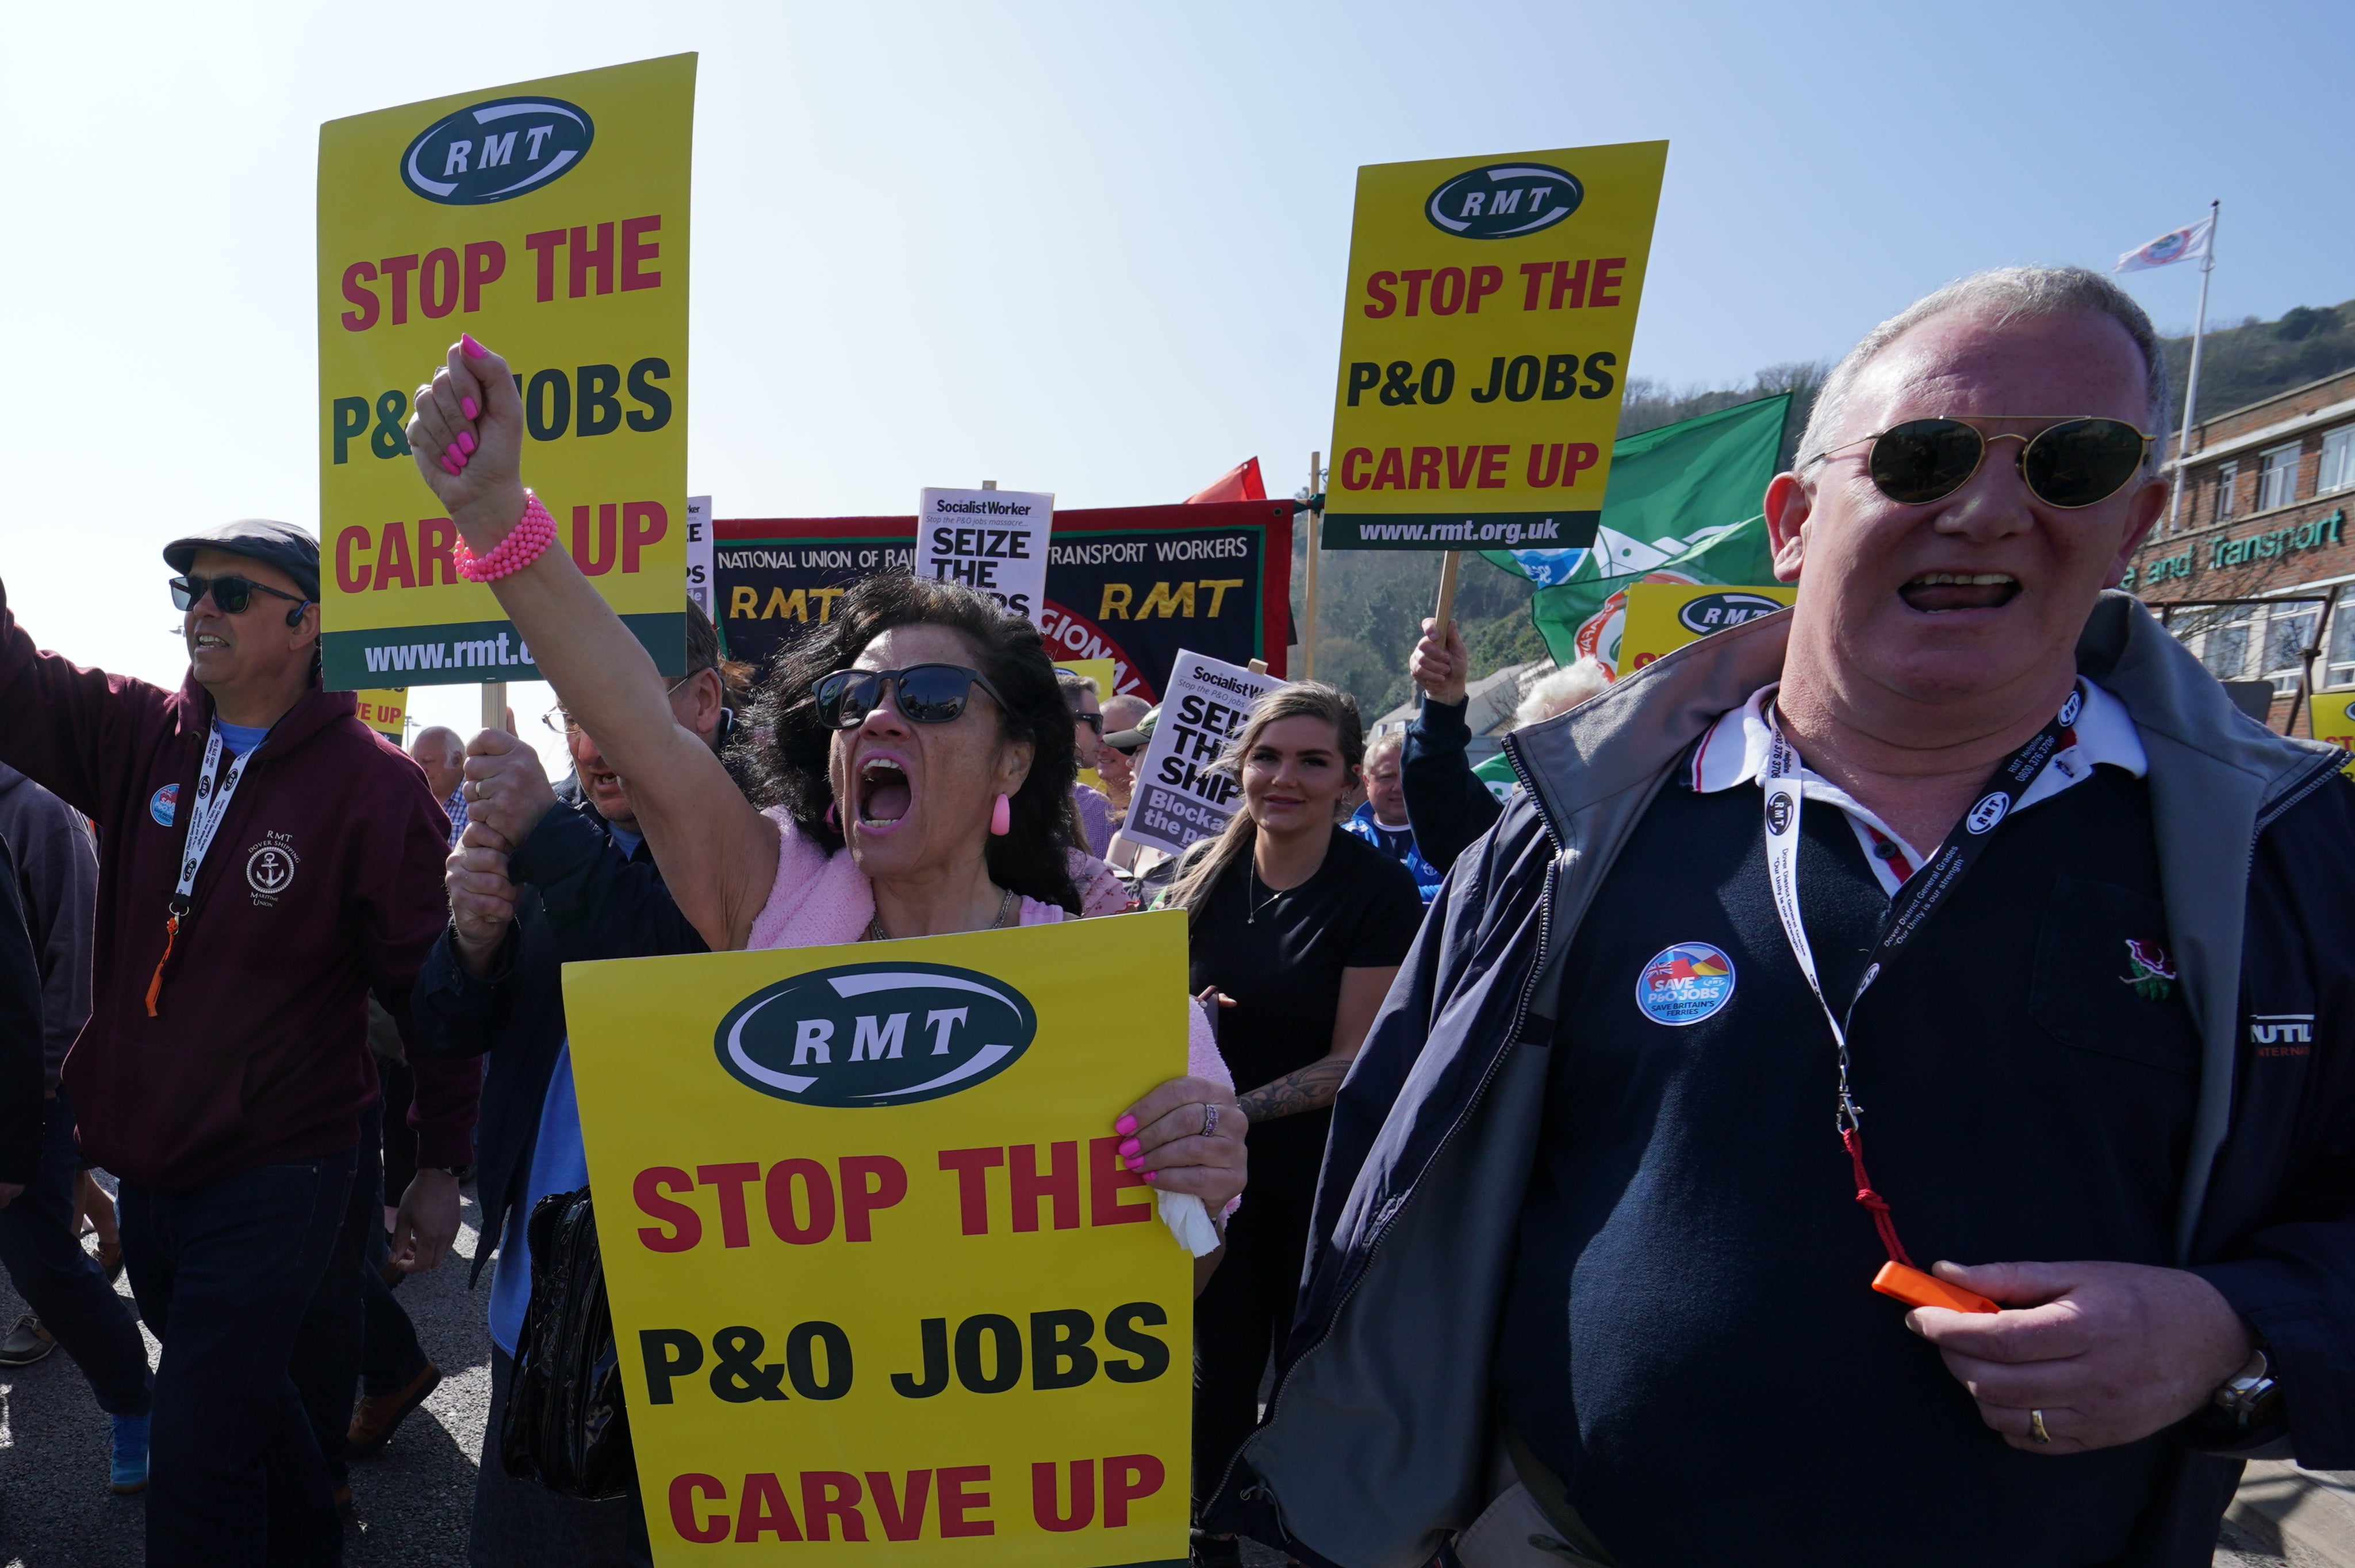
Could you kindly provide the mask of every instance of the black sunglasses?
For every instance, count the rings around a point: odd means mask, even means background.
[[[858,727],[881,703],[886,682],[895,684],[900,713],[911,722],[929,725],[952,723],[964,713],[972,686],[977,684],[1006,712],[1009,706],[988,679],[974,669],[944,663],[922,663],[898,670],[840,670],[820,678],[814,690],[814,701],[820,721],[831,729],[848,729]]]
[[[240,615],[248,609],[256,591],[302,606],[313,602],[235,575],[208,578],[191,574],[168,579],[175,607],[183,612],[190,609],[209,592],[217,609],[224,615]]]
[[[1098,736],[1102,736],[1103,732],[1103,720],[1101,713],[1075,713],[1073,716],[1078,723],[1086,725],[1095,731]]]
[[[1925,504],[1955,493],[1974,476],[1993,440],[2021,440],[2019,470],[2030,493],[2046,504],[2064,511],[2089,507],[2115,495],[2135,477],[2154,438],[2124,421],[2104,418],[2063,418],[2030,437],[2007,433],[1989,437],[1959,418],[1913,419],[1818,454],[1812,461],[1824,461],[1856,446],[1868,446],[1868,474],[1886,497],[1902,504]],[[2019,419],[2037,416],[1977,416],[1984,418]]]

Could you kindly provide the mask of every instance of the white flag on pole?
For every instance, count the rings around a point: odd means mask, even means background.
[[[2212,216],[2191,226],[2172,230],[2121,256],[2114,270],[2121,272],[2142,270],[2209,256],[2214,219]]]

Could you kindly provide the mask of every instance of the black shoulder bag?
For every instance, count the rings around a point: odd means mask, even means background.
[[[590,1190],[542,1197],[530,1213],[531,1287],[499,1438],[500,1460],[506,1472],[572,1498],[599,1501],[634,1494],[634,1463]]]

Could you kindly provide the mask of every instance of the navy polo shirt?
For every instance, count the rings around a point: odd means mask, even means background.
[[[1543,1120],[1495,1370],[1505,1414],[1620,1563],[2101,1564],[2119,1559],[2161,1472],[2164,1437],[2082,1456],[2042,1457],[2006,1446],[1931,1345],[1903,1328],[1904,1306],[1868,1289],[1884,1256],[1836,1134],[1834,1041],[1778,925],[1768,889],[1757,786],[1697,789],[1699,756],[1654,801],[1584,916],[1570,953]],[[2105,1259],[2168,1266],[2197,1088],[2198,1033],[2169,967],[2157,856],[2145,784],[2126,770],[2085,765],[2073,786],[2013,811],[1968,875],[1857,1009],[1849,1030],[1871,1173],[1915,1262]],[[1803,910],[1827,995],[1849,996],[1891,904],[1870,832],[1819,797],[1803,809]]]

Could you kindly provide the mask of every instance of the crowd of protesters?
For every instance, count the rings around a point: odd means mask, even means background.
[[[1369,739],[1347,694],[1306,681],[1263,697],[1229,753],[1241,809],[1182,857],[1141,865],[1118,837],[1155,711],[1053,666],[1036,630],[969,590],[903,576],[868,578],[762,673],[729,662],[710,620],[690,605],[684,674],[666,677],[580,572],[523,481],[523,408],[504,360],[467,336],[418,392],[409,434],[421,472],[557,694],[566,781],[512,731],[422,731],[404,756],[319,683],[317,546],[298,528],[249,520],[175,540],[165,551],[191,662],[177,693],[72,664],[0,617],[0,1259],[32,1311],[0,1344],[0,1366],[66,1351],[110,1420],[109,1486],[144,1496],[151,1563],[337,1563],[347,1461],[384,1446],[441,1381],[396,1292],[456,1238],[460,1181],[476,1181],[492,1368],[469,1549],[478,1564],[650,1563],[646,1512],[634,1495],[583,1501],[507,1464],[499,1438],[531,1332],[535,1208],[589,1184],[559,976],[567,961],[921,937],[1180,908],[1189,930],[1188,1071],[1103,1116],[1128,1168],[1208,1219],[1196,1269],[1192,1560],[1231,1564],[1252,1537],[1309,1564],[2203,1563],[2248,1456],[2355,1468],[2355,800],[2331,751],[2259,728],[2115,582],[2165,502],[2155,457],[2167,378],[2147,319],[2094,273],[2017,268],[1952,284],[1876,329],[1835,370],[1764,511],[1795,609],[1717,633],[1614,683],[1584,662],[1538,681],[1504,744],[1518,784],[1500,794],[1471,770],[1461,637],[1427,622],[1409,671],[1423,699],[1411,726]]]

